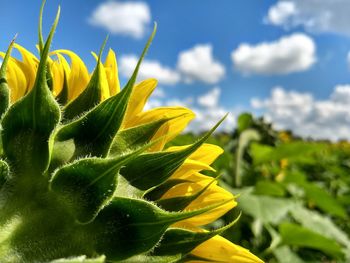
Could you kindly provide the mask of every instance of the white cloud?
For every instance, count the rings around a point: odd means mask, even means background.
[[[252,99],[251,104],[253,108],[265,111],[265,117],[275,125],[279,129],[291,129],[297,134],[306,137],[310,137],[318,139],[328,139],[335,140],[345,138],[350,140],[350,85],[337,85],[328,99],[324,100],[316,100],[310,93],[302,93],[294,91],[286,91],[281,87],[277,87],[273,89],[270,97],[266,99]]]
[[[137,38],[143,37],[147,27],[151,20],[151,14],[149,6],[144,2],[126,2],[112,1],[108,1],[99,5],[93,12],[89,20],[92,25],[99,26],[104,28],[113,34],[122,34],[131,36]]]
[[[188,50],[180,52],[178,59],[178,68],[187,82],[197,81],[201,81],[206,83],[213,84],[218,82],[224,77],[225,73],[225,67],[219,62],[214,59],[213,54],[213,47],[209,44],[199,44]]]
[[[289,1],[281,0],[274,5],[271,6],[265,19],[268,23],[286,28],[286,29],[299,26],[303,26],[307,30],[313,32],[331,32],[341,34],[350,35],[350,15],[349,17],[350,4],[350,0],[287,0]]]
[[[246,43],[240,45],[236,50],[232,51],[231,56],[235,68],[245,74],[261,74],[265,75],[280,74],[286,74],[294,72],[304,71],[310,68],[316,61],[316,53],[315,55],[316,47],[314,41],[306,35],[301,33],[296,33],[289,36],[283,37],[273,42],[265,42],[255,45],[246,44]]]
[[[291,17],[296,15],[297,13],[296,7],[294,2],[288,1],[280,1],[269,9],[267,17],[266,16],[266,21],[274,25],[286,25]]]
[[[175,84],[180,81],[180,75],[176,71],[164,66],[159,62],[155,60],[144,60],[141,65],[138,77],[140,78],[138,79],[156,78],[160,84],[165,84],[170,85]],[[126,77],[130,77],[134,70],[137,63],[138,59],[136,55],[125,55],[121,57],[119,64],[119,69],[122,75]]]
[[[196,114],[196,118],[190,123],[186,130],[188,132],[193,132],[197,133],[207,131],[211,129],[226,113],[230,113],[229,114],[223,123],[219,127],[217,130],[220,131],[232,132],[236,124],[235,115],[236,117],[236,111],[230,110],[224,107],[220,106],[218,102],[220,90],[221,89],[217,87],[215,87],[207,93],[200,96],[196,98],[188,97],[183,99],[173,98],[167,100],[163,99],[155,98],[152,96],[146,105],[145,109],[147,110],[154,107],[167,106],[179,106],[186,107],[190,109]],[[200,103],[200,98],[202,98],[209,94],[214,94],[215,100],[214,98],[215,103]]]
[[[202,95],[203,96],[199,96],[197,100],[198,104],[204,107],[213,108],[217,106],[219,101],[219,98],[221,93],[221,89],[219,87],[215,87],[207,93]]]

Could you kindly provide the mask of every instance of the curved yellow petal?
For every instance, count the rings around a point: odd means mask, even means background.
[[[204,242],[198,246],[193,250],[192,250],[191,254],[199,257],[205,259],[209,260],[212,262],[243,263],[263,263],[263,261],[253,254],[248,250],[242,247],[232,243],[228,240],[218,235]],[[208,261],[196,260],[192,260],[188,262],[195,263],[204,263]]]
[[[80,58],[80,57],[73,52],[69,50],[57,50],[52,52],[52,54],[63,54],[69,56],[69,57],[71,61],[71,67],[70,65],[71,70],[69,75],[68,78],[68,101],[74,100],[86,87],[90,79],[90,77],[87,69],[84,63]]]
[[[152,151],[159,151],[163,149],[165,144],[177,136],[181,132],[185,129],[188,124],[196,115],[190,110],[186,108],[180,107],[160,107],[144,112],[142,112],[133,119],[133,122],[128,123],[131,127],[167,118],[171,119],[161,126],[151,140],[157,140],[155,139],[162,138],[148,150]]]
[[[116,57],[115,52],[111,49],[109,49],[104,65],[108,82],[110,96],[114,96],[116,94],[120,92],[120,86],[118,74],[118,69]]]
[[[147,79],[135,85],[135,87],[134,87],[128,103],[127,111],[126,111],[123,123],[123,127],[125,128],[129,128],[130,127],[135,126],[135,122],[139,121],[139,117],[136,116],[143,110],[143,109],[148,99],[156,87],[157,85],[157,80],[153,79]]]
[[[189,159],[194,160],[205,163],[206,164],[210,164],[212,163],[224,152],[222,148],[216,145],[212,144],[204,143],[204,144],[200,146],[197,150],[188,157]],[[179,150],[184,149],[190,145],[185,145],[183,146],[173,146],[166,149],[166,151],[175,151]]]
[[[12,103],[16,101],[25,95],[28,85],[27,79],[25,74],[15,61],[15,60],[11,58],[8,63],[7,71],[6,76],[10,91],[10,99]]]
[[[110,97],[110,93],[108,81],[106,71],[102,64],[103,63],[100,63],[99,72],[100,77],[99,82],[100,80],[101,94],[101,101],[103,101]]]
[[[20,61],[16,60],[17,65],[21,68],[26,77],[27,81],[27,83],[26,92],[32,89],[34,85],[36,77],[36,73],[39,62],[39,61],[34,54],[33,54],[23,47],[17,44],[14,44],[14,48],[16,48],[20,53],[22,57],[22,61]]]
[[[176,178],[177,179],[186,179],[191,175],[196,172],[203,171],[201,170],[205,170],[216,171],[212,167],[205,163],[198,161],[190,159],[186,159],[184,163],[177,169],[171,177],[172,179]]]
[[[196,216],[182,221],[175,224],[175,226],[182,227],[186,227],[187,225],[194,226],[201,226],[206,225],[213,222],[219,218],[237,205],[237,203],[234,199],[234,196],[229,192],[219,186],[213,183],[207,190],[187,206],[185,210],[191,211],[230,200],[232,200],[225,204],[201,215]],[[168,197],[176,194],[180,194],[180,190],[183,190],[182,194],[185,195],[187,194],[183,191],[187,190],[184,186],[183,188],[172,189],[167,192]],[[197,182],[197,186],[201,189],[207,185],[207,182],[201,181]],[[195,187],[192,184],[191,188]]]

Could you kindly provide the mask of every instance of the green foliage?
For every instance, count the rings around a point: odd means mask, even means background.
[[[227,231],[225,237],[235,242],[239,242],[268,262],[294,263],[311,262],[350,262],[350,225],[349,221],[350,209],[350,144],[346,142],[333,143],[325,141],[308,141],[295,137],[289,132],[280,132],[273,130],[271,124],[266,123],[263,119],[255,119],[250,113],[244,113],[238,119],[237,128],[231,136],[221,133],[210,140],[232,153],[224,153],[213,165],[222,176],[220,180],[222,185],[236,195],[238,194],[238,205],[241,209],[243,214],[241,219],[232,230]],[[181,144],[197,136],[188,134],[175,140],[173,144]],[[234,213],[225,216],[226,222],[230,222],[234,216]],[[220,221],[216,224],[225,224],[225,221]]]

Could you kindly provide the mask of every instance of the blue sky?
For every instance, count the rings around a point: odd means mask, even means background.
[[[109,34],[108,48],[113,48],[117,53],[122,82],[126,81],[136,57],[141,52],[155,20],[158,24],[158,30],[140,77],[157,77],[160,81],[159,90],[151,100],[149,107],[173,104],[183,104],[194,109],[199,118],[192,126],[193,130],[207,129],[225,112],[231,112],[230,118],[222,128],[228,130],[233,129],[237,115],[241,111],[251,111],[258,115],[263,115],[278,127],[292,129],[300,135],[331,139],[350,138],[350,101],[350,78],[348,53],[350,49],[350,3],[346,0],[338,0],[336,4],[331,0],[291,0],[275,1],[247,0],[241,1],[215,0],[134,0],[95,1],[89,0],[47,0],[44,17],[45,33],[49,29],[58,5],[62,7],[60,23],[53,42],[53,49],[63,48],[72,50],[81,56],[91,71],[95,63],[89,51],[97,51],[107,34]],[[37,24],[40,1],[1,0],[2,11],[0,18],[0,49],[4,51],[15,33],[19,34],[17,42],[34,52],[37,39]]]

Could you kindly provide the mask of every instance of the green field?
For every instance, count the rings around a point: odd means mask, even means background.
[[[242,114],[239,118],[237,128],[231,134],[218,133],[208,142],[216,144],[225,149],[225,153],[218,158],[214,164],[215,171],[206,173],[213,176],[221,175],[219,184],[238,196],[238,208],[225,215],[224,219],[216,222],[210,227],[217,227],[230,222],[242,212],[241,218],[224,236],[234,242],[238,243],[247,248],[267,262],[295,263],[300,262],[350,262],[350,224],[349,220],[350,210],[350,143],[345,141],[337,142],[307,140],[296,137],[291,132],[274,130],[270,124],[261,119],[255,119],[249,114]],[[192,134],[183,134],[173,141],[171,145],[191,143],[201,136]]]

